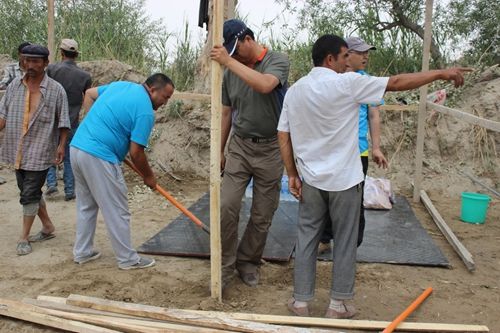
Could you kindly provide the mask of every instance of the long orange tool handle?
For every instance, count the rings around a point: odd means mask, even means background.
[[[210,234],[210,231],[208,227],[173,197],[170,193],[165,190],[159,185],[157,184],[155,189],[174,205],[176,207],[196,224],[204,231],[208,234]],[[133,163],[130,160],[126,159],[123,161],[131,168],[140,176],[143,177],[141,173]]]
[[[391,322],[389,326],[382,331],[382,333],[390,333],[394,331],[398,325],[408,317],[432,292],[433,291],[432,287],[428,287],[421,295],[396,318]]]

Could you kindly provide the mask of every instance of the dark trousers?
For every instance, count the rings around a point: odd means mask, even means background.
[[[363,202],[364,198],[364,180],[361,184],[362,189],[361,198],[361,202],[359,224],[357,244],[358,248],[362,244],[365,226],[365,222]],[[332,238],[333,240],[332,225],[329,215],[325,218],[327,219],[320,241],[322,243],[329,243]],[[369,161],[368,156],[361,156],[361,159],[364,176],[366,177],[368,168]]]
[[[17,169],[15,172],[17,184],[20,191],[20,204],[23,205],[40,202],[42,195],[42,188],[45,181],[48,170],[36,171],[32,171]]]

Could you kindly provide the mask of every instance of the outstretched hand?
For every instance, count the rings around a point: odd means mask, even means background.
[[[459,87],[463,85],[464,83],[464,74],[468,72],[472,72],[473,70],[472,68],[460,67],[453,67],[455,68],[451,68],[443,70],[443,79],[447,81],[453,81],[455,86],[455,87]]]

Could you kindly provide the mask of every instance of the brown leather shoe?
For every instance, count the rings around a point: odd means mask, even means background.
[[[325,316],[326,318],[335,319],[348,319],[353,317],[356,313],[355,307],[351,305],[348,305],[344,304],[345,311],[340,312],[333,309],[329,307],[326,312]]]
[[[309,311],[308,306],[302,307],[295,307],[294,302],[295,304],[295,300],[293,297],[289,299],[287,304],[288,310],[297,316],[304,317],[308,317],[309,315]]]

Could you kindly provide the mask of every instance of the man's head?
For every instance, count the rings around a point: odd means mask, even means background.
[[[369,51],[377,49],[373,46],[368,44],[362,39],[358,37],[350,37],[346,39],[348,46],[348,53],[349,55],[348,60],[348,64],[349,68],[353,71],[364,70],[368,64]]]
[[[245,23],[239,20],[235,19],[231,19],[224,22],[223,32],[224,42],[223,44],[227,51],[229,55],[241,62],[245,62],[253,58],[253,48],[255,39],[253,31],[245,25]]]
[[[78,49],[78,44],[75,40],[71,39],[62,39],[60,46],[61,53],[62,59],[66,58],[73,59],[77,58],[78,54],[79,54]]]
[[[321,36],[314,44],[312,51],[312,58],[315,67],[327,67],[339,73],[345,72],[346,68],[347,51],[348,49],[347,44],[341,37],[334,35],[329,34]]]
[[[21,51],[21,55],[23,58],[24,69],[26,72],[27,77],[35,78],[44,75],[44,71],[49,62],[48,58],[49,54],[49,50],[45,47],[41,45],[35,44],[31,44],[24,47]]]
[[[149,94],[154,110],[156,110],[166,103],[169,100],[173,93],[175,88],[173,81],[167,76],[161,73],[156,73],[147,78],[144,85]]]
[[[31,45],[31,43],[29,42],[24,42],[20,44],[17,49],[18,58],[19,66],[24,70],[23,58],[21,54],[22,49],[26,46]]]

